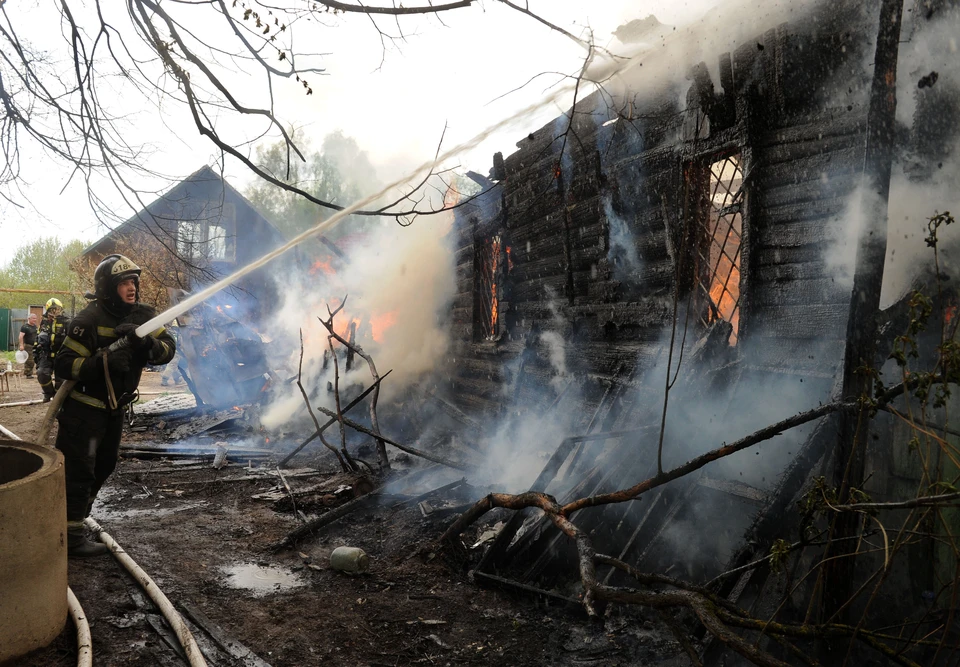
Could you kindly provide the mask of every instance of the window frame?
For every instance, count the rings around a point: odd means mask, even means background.
[[[747,183],[748,162],[750,158],[748,150],[738,145],[728,145],[684,157],[681,166],[681,176],[685,188],[686,208],[685,221],[686,253],[689,265],[683,273],[683,290],[693,292],[691,301],[697,326],[701,330],[705,330],[722,318],[733,326],[730,342],[732,348],[739,346],[744,336],[749,287],[747,282],[750,248],[749,189]],[[728,201],[717,207],[711,179],[712,166],[726,162],[732,158],[737,159],[734,175],[726,181],[734,185],[739,179],[739,187],[725,188]],[[718,301],[710,293],[724,257],[730,262]],[[722,230],[722,220],[729,216],[734,216],[727,224],[723,245],[716,242],[716,233]],[[732,258],[725,248],[732,232],[739,240]],[[728,317],[722,313],[725,294],[734,300]],[[715,267],[711,268],[714,244],[720,247]],[[735,286],[736,294],[730,288],[734,270],[738,273]],[[717,184],[717,189],[724,187],[722,177]],[[712,215],[717,215],[715,224]]]
[[[473,337],[475,342],[492,342],[498,340],[504,331],[504,304],[505,284],[511,262],[505,234],[503,230],[492,230],[485,234],[475,237],[474,246],[474,277],[473,292],[474,302]]]
[[[234,204],[222,204],[219,216],[201,217],[194,219],[180,219],[176,221],[177,227],[176,249],[181,258],[192,261],[199,260],[222,263],[232,263],[236,261],[236,208]],[[190,239],[184,239],[182,232],[187,225],[193,228]],[[213,230],[223,230],[217,233]]]

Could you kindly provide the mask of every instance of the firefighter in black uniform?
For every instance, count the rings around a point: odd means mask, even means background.
[[[67,510],[68,555],[75,557],[100,555],[107,552],[106,545],[87,539],[83,529],[83,521],[89,514],[98,491],[115,468],[118,459],[124,407],[135,399],[143,367],[148,364],[160,365],[169,362],[175,354],[176,346],[172,336],[162,327],[141,339],[134,334],[135,329],[157,314],[152,307],[139,303],[139,284],[140,268],[123,255],[107,256],[98,266],[94,276],[95,287],[94,300],[73,319],[56,361],[57,378],[78,381],[58,415],[59,429],[55,446],[64,454]],[[128,344],[115,350],[106,350],[110,345],[124,337]]]
[[[53,398],[60,383],[54,384],[54,375],[55,357],[65,337],[69,319],[64,316],[62,303],[57,298],[51,298],[45,303],[43,317],[38,330],[37,341],[34,352],[38,381],[44,394],[44,402],[48,402]]]

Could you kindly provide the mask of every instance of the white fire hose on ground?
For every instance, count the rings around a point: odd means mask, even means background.
[[[104,532],[98,523],[89,516],[84,522],[88,528],[98,534],[100,541],[106,545],[117,560],[131,575],[138,583],[158,608],[173,630],[183,648],[188,661],[191,667],[207,667],[207,664],[196,642],[181,616],[176,610],[173,605],[147,573],[142,570],[137,564],[108,533]]]
[[[89,626],[82,608],[78,600],[72,590],[68,586],[67,591],[67,597],[69,613],[77,629],[77,638],[78,654],[77,667],[92,667],[92,640]]]
[[[106,545],[117,560],[133,577],[159,609],[175,633],[187,657],[191,667],[208,667],[206,662],[190,631],[170,601],[160,590],[150,576],[139,567],[136,563],[108,533],[104,532],[99,524],[89,516],[84,522],[87,527],[98,534],[100,540]],[[88,623],[78,600],[69,586],[67,590],[68,609],[77,629],[78,667],[92,667],[92,639]],[[0,425],[0,432],[13,439],[22,440],[19,436]],[[69,388],[63,389],[69,383],[64,383],[60,391],[64,397]],[[49,412],[57,413],[55,409]]]
[[[89,626],[82,608],[71,588],[67,587],[67,599],[69,614],[77,629],[77,636],[78,656],[77,667],[92,667],[92,640]],[[0,425],[0,433],[14,440],[22,440],[19,436]]]

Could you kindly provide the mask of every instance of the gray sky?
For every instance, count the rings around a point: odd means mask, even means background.
[[[312,79],[313,94],[307,97],[298,86],[277,89],[277,114],[284,123],[302,127],[316,147],[327,133],[340,129],[366,150],[384,182],[432,158],[445,123],[448,127],[444,146],[453,146],[542,97],[559,77],[547,75],[528,81],[543,72],[576,73],[584,56],[583,49],[563,36],[493,1],[465,10],[445,13],[441,19],[421,17],[401,22],[407,37],[382,51],[380,38],[367,17],[350,15],[332,18],[330,27],[310,29],[326,41],[308,50],[329,53],[321,61],[329,74]],[[74,179],[61,194],[71,172],[63,165],[36,150],[22,154],[23,210],[5,204],[0,210],[0,265],[8,261],[17,248],[40,235],[93,241],[106,231],[91,212],[82,182]],[[168,103],[162,108],[119,87],[115,98],[102,91],[102,99],[125,117],[125,137],[153,148],[147,160],[152,169],[181,178],[219,157],[214,146],[198,134],[184,108]],[[531,0],[531,9],[578,36],[592,30],[596,42],[616,50],[622,47],[610,34],[621,23],[653,13],[665,24],[680,25],[699,16],[718,0],[690,0],[666,4],[649,0],[611,0],[589,3],[578,0]],[[22,3],[7,8],[23,35],[59,61],[66,58],[65,42],[49,28],[60,20],[42,3]],[[512,153],[516,140],[557,116],[561,109],[553,105],[523,119],[523,124],[493,136],[458,161],[463,167],[486,173],[494,152]],[[242,190],[253,177],[237,162],[226,163],[227,180]],[[250,138],[253,127],[225,119],[220,126],[235,137]],[[126,217],[133,212],[117,203],[117,214]],[[238,73],[235,82],[244,90],[244,77]]]

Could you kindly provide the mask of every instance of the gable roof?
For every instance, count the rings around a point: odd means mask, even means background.
[[[242,204],[249,208],[271,231],[275,233],[278,239],[283,240],[283,236],[273,223],[251,202],[227,181],[215,170],[208,165],[205,165],[188,176],[128,219],[111,230],[84,249],[80,256],[83,257],[96,251],[101,245],[141,226],[156,223],[151,212],[157,208],[165,202],[183,198],[188,186],[192,184],[216,181],[222,185],[225,195],[234,197]]]

